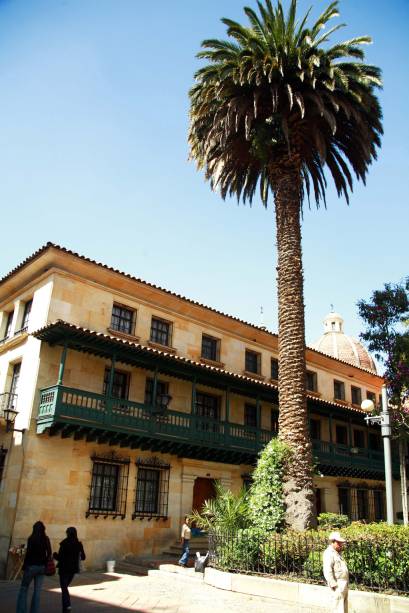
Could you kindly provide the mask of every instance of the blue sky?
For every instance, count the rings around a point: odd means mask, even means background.
[[[0,0],[0,138],[1,276],[49,240],[251,322],[260,324],[260,306],[264,310],[263,323],[277,332],[275,227],[272,207],[265,210],[256,198],[251,208],[221,198],[210,189],[187,155],[188,91],[199,63],[194,57],[204,38],[225,37],[221,17],[243,20],[242,2],[235,0],[183,0],[147,2],[132,0]],[[380,96],[384,111],[385,134],[378,161],[371,167],[366,187],[356,185],[349,207],[329,189],[327,210],[304,210],[303,233],[307,343],[321,335],[323,318],[333,305],[344,317],[346,332],[357,336],[362,326],[356,314],[356,301],[387,281],[397,282],[409,273],[407,183],[409,172],[407,102],[409,98],[408,42],[409,4],[406,0],[345,0],[340,3],[342,21],[348,23],[339,38],[370,33],[375,43],[367,48],[367,61],[383,68],[384,89]],[[315,16],[329,3],[299,1],[301,11],[313,3]]]

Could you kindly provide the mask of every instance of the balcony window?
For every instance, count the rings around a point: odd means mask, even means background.
[[[336,425],[336,442],[339,444],[344,445],[348,445],[348,431],[346,426],[341,425],[337,424],[339,425]]]
[[[109,456],[99,456],[95,455],[91,459],[93,463],[89,506],[86,516],[92,515],[117,516],[125,517],[129,469],[129,459],[125,459],[115,458],[114,453]]]
[[[316,440],[321,440],[321,423],[319,419],[310,418],[310,431],[311,439]]]
[[[259,353],[246,349],[245,354],[245,371],[251,373],[260,374],[261,368],[261,356]]]
[[[168,407],[170,397],[169,396],[169,386],[168,382],[157,380],[156,393],[156,400],[155,407],[160,410],[166,410]],[[154,404],[153,393],[154,379],[150,377],[146,379],[145,388],[145,396],[144,401],[146,405],[151,406]]]
[[[317,384],[317,372],[307,371],[306,374],[306,387],[307,391],[310,391],[317,392],[318,389]]]
[[[196,395],[196,412],[198,416],[204,417],[218,421],[220,418],[220,397],[198,392]]]
[[[125,334],[132,335],[134,334],[134,328],[136,316],[136,312],[133,310],[123,306],[114,303],[113,307],[110,326],[112,330],[120,332]]]
[[[334,399],[337,400],[345,400],[345,386],[343,382],[336,380],[334,380]]]
[[[210,336],[203,334],[202,338],[202,342],[201,357],[213,361],[219,361],[220,357],[220,343],[219,339],[214,338]]]
[[[353,432],[353,443],[354,447],[363,448],[365,448],[365,432],[362,430],[354,429]]]
[[[20,331],[23,332],[27,331],[33,302],[32,299],[25,303],[21,327]]]
[[[354,404],[360,406],[362,401],[362,396],[361,389],[357,387],[353,386],[351,386],[351,396],[352,404]]]
[[[244,410],[244,425],[250,427],[257,427],[257,406],[249,403],[245,403]]]
[[[278,359],[272,358],[271,359],[271,378],[275,380],[278,380],[279,376],[279,363]]]
[[[137,466],[137,473],[135,499],[134,512],[131,518],[142,517],[149,517],[166,518],[168,514],[168,505],[169,483],[170,465],[162,463],[157,460],[153,459],[151,460],[138,460],[136,464]]]
[[[114,374],[111,395],[111,397],[121,399],[128,399],[129,391],[130,376],[129,373],[117,370],[114,370]],[[103,395],[107,395],[108,391],[109,382],[111,369],[107,366],[104,373]]]
[[[157,318],[152,318],[151,325],[150,341],[166,346],[171,346],[171,323]]]

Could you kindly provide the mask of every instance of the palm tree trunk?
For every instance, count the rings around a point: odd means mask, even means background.
[[[301,183],[299,170],[287,170],[275,180],[275,202],[277,237],[278,262],[279,358],[279,437],[292,449],[292,459],[287,471],[284,489],[286,508],[286,523],[294,529],[301,530],[316,526],[315,507],[312,473],[312,451],[308,425],[306,398],[305,332],[304,313],[302,257],[301,240]]]

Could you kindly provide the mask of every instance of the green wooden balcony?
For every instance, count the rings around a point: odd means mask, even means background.
[[[40,394],[40,403],[37,421],[37,433],[48,431],[51,435],[59,433],[64,437],[72,436],[77,439],[84,438],[91,441],[172,453],[185,457],[193,457],[235,463],[253,463],[258,453],[273,436],[272,432],[229,422],[219,421],[189,413],[175,411],[168,409],[164,412],[156,412],[149,406],[143,403],[113,398],[60,385],[56,385],[42,390]]]

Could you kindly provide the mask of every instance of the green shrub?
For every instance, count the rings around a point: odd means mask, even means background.
[[[244,488],[237,493],[233,493],[222,485],[219,481],[214,481],[215,493],[215,498],[206,500],[200,512],[196,510],[189,516],[198,528],[207,531],[223,531],[228,534],[246,527],[249,525],[248,493]]]
[[[241,529],[232,534],[224,533],[212,533],[211,538],[215,545],[216,559],[211,562],[222,570],[254,572],[258,570],[261,536],[259,530],[250,529]]]
[[[321,513],[318,517],[318,523],[319,529],[341,529],[349,525],[350,521],[347,515],[345,515],[334,513]]]
[[[282,529],[284,525],[285,505],[284,506],[283,483],[284,473],[286,464],[289,460],[290,454],[288,447],[278,439],[272,439],[261,452],[258,462],[253,474],[253,483],[250,490],[249,504],[250,518],[252,525],[265,533]]]

